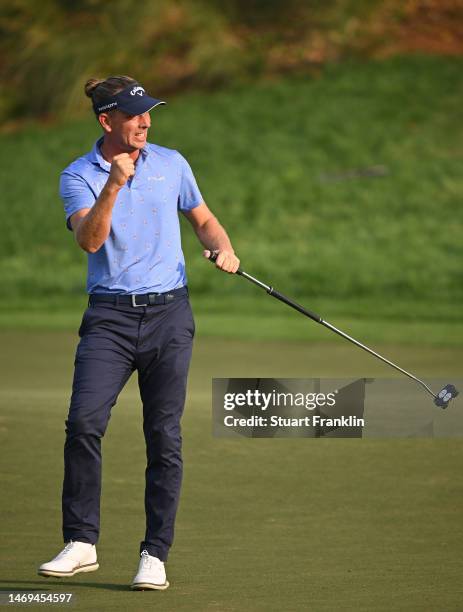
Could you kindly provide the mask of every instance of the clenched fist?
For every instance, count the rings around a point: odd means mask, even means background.
[[[135,175],[135,167],[134,162],[128,153],[123,153],[113,157],[108,181],[116,187],[120,188],[124,186],[131,176]]]

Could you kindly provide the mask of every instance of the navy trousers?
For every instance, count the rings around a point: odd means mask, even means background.
[[[182,477],[181,434],[180,422],[185,402],[186,386],[194,333],[194,322],[187,294],[183,295],[166,304],[141,307],[97,303],[88,307],[84,314],[79,332],[80,340],[76,353],[72,396],[67,420],[64,453],[65,468],[62,499],[64,541],[75,540],[95,544],[98,540],[100,525],[101,463],[101,442],[118,395],[134,370],[138,370],[138,379],[143,408],[143,426],[147,458],[145,496],[146,534],[139,548],[165,561],[172,543]]]

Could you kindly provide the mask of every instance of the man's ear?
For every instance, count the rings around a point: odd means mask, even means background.
[[[98,120],[104,131],[107,133],[111,132],[112,130],[111,122],[110,117],[108,113],[102,113],[98,116]]]

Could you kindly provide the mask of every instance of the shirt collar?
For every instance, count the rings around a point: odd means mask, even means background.
[[[100,147],[103,142],[103,137],[100,137],[95,143],[89,155],[89,160],[93,163],[99,165],[103,170],[109,171],[111,166],[109,162],[105,160],[101,153]],[[148,151],[145,147],[140,150],[141,156],[144,161],[148,154]]]
[[[91,162],[100,166],[103,170],[110,171],[111,164],[104,159],[101,153],[100,147],[103,141],[103,137],[100,137],[95,143],[91,152],[90,153],[89,158]]]

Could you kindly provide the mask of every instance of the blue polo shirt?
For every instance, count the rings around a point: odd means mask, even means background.
[[[113,209],[110,235],[97,252],[88,254],[87,293],[123,293],[136,294],[164,292],[184,286],[186,282],[185,263],[181,245],[178,211],[188,211],[199,205],[203,200],[189,164],[178,151],[147,143],[140,153],[135,165],[135,174],[119,192]],[[60,180],[60,194],[64,204],[67,227],[71,229],[69,220],[72,215],[83,208],[92,208],[109,176],[110,165],[102,156],[100,150],[101,138],[89,153],[73,162],[62,172]]]

